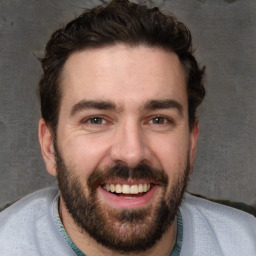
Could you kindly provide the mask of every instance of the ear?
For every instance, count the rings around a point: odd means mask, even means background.
[[[39,122],[39,127],[38,132],[39,140],[41,148],[42,155],[46,166],[46,168],[50,175],[56,176],[55,156],[55,154],[53,142],[53,137],[50,129],[47,125],[44,119],[41,118]]]
[[[190,157],[189,155],[190,159],[189,158],[190,162],[190,166],[191,166],[190,172],[191,174],[193,170],[193,166],[195,159],[197,148],[197,141],[199,133],[199,127],[198,120],[196,120],[193,128],[191,132],[190,133]]]

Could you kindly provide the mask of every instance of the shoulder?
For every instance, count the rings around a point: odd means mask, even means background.
[[[249,252],[245,255],[256,255],[256,218],[240,210],[229,207],[187,194],[186,194],[180,209],[182,215],[184,230],[184,239],[190,244],[187,246],[198,246],[195,249],[207,247],[210,250],[208,255],[241,255],[237,252]],[[216,254],[212,253],[216,250]]]
[[[215,219],[213,220],[220,219],[224,219],[230,221],[235,220],[235,221],[239,226],[239,222],[240,220],[243,224],[245,223],[256,224],[256,218],[250,214],[249,214],[245,212],[234,208],[202,198],[197,197],[187,193],[186,192],[181,208],[185,209],[191,213],[195,215],[200,216],[204,219]],[[215,224],[218,224],[220,222],[215,221]]]
[[[7,216],[9,220],[14,219],[19,216],[25,214],[32,213],[32,215],[36,217],[40,217],[40,215],[45,214],[44,210],[48,209],[48,207],[53,201],[56,196],[57,196],[58,192],[57,188],[51,187],[53,188],[47,188],[37,191],[26,196],[11,205],[0,213],[0,224]],[[29,215],[30,219],[33,216]]]
[[[0,213],[0,254],[5,256],[14,255],[31,255],[37,255],[37,252],[42,250],[38,247],[45,247],[47,241],[58,235],[55,226],[54,228],[52,213],[54,200],[58,194],[58,190],[55,188],[47,188],[33,193],[21,199]],[[47,255],[53,255],[52,253]]]

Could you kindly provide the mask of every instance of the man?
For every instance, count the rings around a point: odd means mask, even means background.
[[[58,178],[58,189],[50,188],[39,191],[24,198],[0,214],[0,255],[85,255],[89,256],[114,255],[156,255],[160,256],[175,255],[256,255],[256,220],[251,216],[236,210],[184,194],[189,176],[192,171],[195,157],[198,132],[198,122],[195,111],[205,96],[203,81],[204,69],[200,69],[192,53],[191,36],[188,29],[174,18],[163,14],[156,8],[152,9],[123,0],[115,0],[104,6],[100,6],[86,12],[53,34],[46,47],[45,56],[42,60],[43,75],[39,85],[42,115],[39,125],[39,137],[42,153],[48,172]]]

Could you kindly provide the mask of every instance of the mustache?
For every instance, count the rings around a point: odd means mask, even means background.
[[[142,179],[149,180],[152,182],[165,187],[167,186],[169,180],[167,175],[164,170],[160,169],[157,169],[152,167],[147,164],[143,163],[138,164],[135,168],[131,168],[126,165],[119,163],[107,169],[103,170],[98,169],[93,172],[88,179],[87,183],[88,187],[91,191],[95,191],[98,186],[104,183],[104,181],[109,180],[114,180],[118,178],[123,179]]]

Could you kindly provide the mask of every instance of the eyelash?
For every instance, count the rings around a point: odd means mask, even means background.
[[[169,123],[174,123],[173,120],[168,117],[159,115],[160,116],[156,115],[158,116],[154,116],[150,117],[149,123],[150,122],[152,121],[152,125],[153,124],[163,125]],[[154,119],[155,121],[156,119],[160,120],[160,123],[154,123]]]
[[[175,122],[169,117],[168,117],[160,115],[155,115],[157,116],[151,116],[150,119],[149,117],[147,122],[150,124],[161,125],[169,124],[168,123],[172,124]],[[92,125],[104,125],[108,122],[106,118],[107,117],[101,116],[94,115],[96,116],[92,116],[88,117],[80,122],[83,124],[87,124],[85,123]],[[95,123],[92,121],[96,121],[96,119],[100,120],[100,123]],[[157,120],[155,119],[159,119],[160,121],[159,123],[155,122],[155,123],[153,122]]]
[[[87,119],[82,120],[81,124],[82,123],[85,124],[87,123],[91,125],[102,125],[102,123],[99,124],[95,123],[93,123],[93,120],[99,119],[104,122],[106,122],[107,122],[105,117],[99,116],[92,116],[90,117],[85,118]],[[104,124],[106,123],[103,123],[103,125]]]

